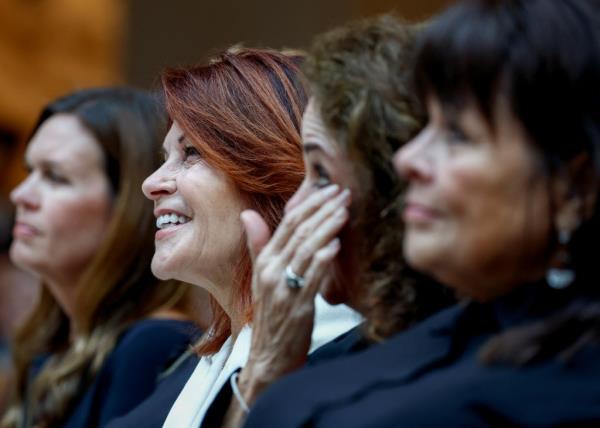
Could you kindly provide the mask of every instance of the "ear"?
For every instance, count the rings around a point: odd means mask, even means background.
[[[563,231],[571,233],[575,231],[581,223],[588,219],[592,215],[597,196],[597,182],[590,157],[585,153],[581,153],[570,160],[554,178],[552,182],[552,191],[553,205],[555,209],[554,222],[555,230],[559,231]]]

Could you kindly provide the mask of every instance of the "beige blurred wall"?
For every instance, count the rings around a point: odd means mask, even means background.
[[[127,55],[124,61],[127,79],[136,85],[147,86],[154,84],[159,71],[169,65],[194,63],[205,59],[216,52],[236,43],[243,43],[248,46],[258,46],[303,48],[307,46],[314,35],[355,18],[393,11],[411,21],[420,21],[440,10],[449,0],[304,0],[300,1],[280,0],[255,0],[251,1],[229,0],[208,1],[188,0],[131,0],[129,6],[130,25],[127,40]]]
[[[142,87],[152,87],[160,70],[169,65],[178,65],[198,62],[235,43],[257,46],[304,48],[316,34],[352,19],[391,11],[412,21],[423,20],[442,8],[450,0],[304,0],[300,1],[280,0],[47,0],[0,0],[0,195],[6,195],[23,176],[22,157],[26,138],[42,106],[59,95],[79,88],[123,82]],[[9,143],[13,136],[17,144]]]
[[[23,175],[21,158],[25,139],[43,105],[60,95],[72,90],[89,86],[114,84],[123,80],[122,54],[126,6],[122,0],[0,0],[0,129],[4,134],[0,144],[0,192],[5,195]],[[11,144],[11,133],[16,140],[16,147]]]

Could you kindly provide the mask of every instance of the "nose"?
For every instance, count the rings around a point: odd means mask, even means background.
[[[167,169],[167,163],[164,164],[146,178],[142,184],[142,191],[147,198],[154,201],[158,199],[162,196],[165,196],[174,193],[176,190],[176,182],[174,177]]]
[[[393,157],[393,163],[397,174],[411,181],[416,180],[427,181],[431,179],[432,175],[432,165],[430,157],[428,154],[430,144],[428,144],[432,137],[432,133],[428,128],[424,128],[421,132],[405,145],[396,151]]]
[[[34,173],[30,173],[28,177],[13,189],[10,194],[10,200],[15,206],[31,210],[39,209],[40,205],[40,198],[35,179]]]

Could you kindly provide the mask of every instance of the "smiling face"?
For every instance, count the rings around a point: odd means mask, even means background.
[[[18,207],[13,236],[14,240],[10,250],[11,259],[19,266],[34,273],[52,285],[70,287],[74,285],[103,241],[111,216],[111,192],[109,182],[104,170],[103,152],[93,136],[73,114],[56,114],[45,121],[39,128],[30,142],[25,156],[27,165],[30,171],[28,177],[11,192],[11,200]]]
[[[342,188],[350,188],[354,202],[359,199],[360,192],[352,171],[352,165],[342,147],[334,140],[323,121],[314,98],[311,98],[304,113],[302,124],[302,135],[306,175],[300,187],[286,205],[286,211],[299,204],[315,191],[330,184],[337,184]],[[354,262],[353,264],[352,242],[353,238],[350,226],[346,226],[340,234],[341,248],[334,267],[329,273],[333,279],[320,292],[327,301],[333,304],[340,303],[349,303],[353,293],[350,289],[354,288],[352,283]]]
[[[233,271],[239,259],[243,243],[242,224],[238,217],[245,207],[241,196],[231,181],[224,175],[207,164],[197,150],[186,138],[178,124],[174,122],[164,141],[165,163],[146,179],[142,186],[144,194],[154,202],[158,230],[155,236],[156,249],[152,262],[152,272],[161,279],[177,279],[201,286],[206,289],[222,303],[228,301]]]
[[[549,214],[548,181],[542,173],[532,145],[522,128],[504,104],[498,103],[494,119],[497,128],[493,132],[476,108],[466,108],[458,112],[443,108],[437,100],[430,100],[428,107],[430,118],[429,124],[420,134],[395,155],[395,166],[410,182],[403,217],[406,223],[405,256],[411,264],[464,294],[480,300],[487,300],[503,294],[522,283],[540,278],[543,274],[551,222]]]

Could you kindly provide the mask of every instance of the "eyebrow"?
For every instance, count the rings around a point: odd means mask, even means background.
[[[308,154],[312,152],[318,152],[331,159],[332,155],[331,153],[330,153],[323,147],[319,144],[315,143],[307,142],[303,144],[303,150],[305,154]]]
[[[40,162],[40,164],[41,166],[47,168],[54,168],[58,167],[58,163],[55,162],[50,160],[44,160]]]

